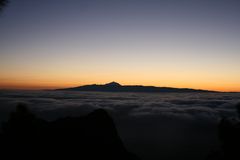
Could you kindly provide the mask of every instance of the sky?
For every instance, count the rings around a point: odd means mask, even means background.
[[[40,89],[69,87],[93,83],[102,84],[112,81],[116,81],[122,84],[135,85],[135,84],[216,90],[223,91],[240,91],[240,17],[240,0],[235,0],[40,0],[11,0],[0,14],[0,89]]]

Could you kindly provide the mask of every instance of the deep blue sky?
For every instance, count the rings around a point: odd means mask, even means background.
[[[188,87],[222,90],[240,90],[240,62],[240,0],[234,0],[40,0],[11,0],[0,16],[0,79],[2,88],[27,87],[54,87],[93,83],[102,83],[114,80],[124,84],[139,84],[165,86]]]

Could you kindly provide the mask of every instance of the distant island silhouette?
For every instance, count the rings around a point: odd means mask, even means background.
[[[217,91],[203,90],[199,89],[183,88],[164,87],[149,86],[137,85],[122,85],[114,81],[109,83],[103,84],[98,84],[86,85],[75,87],[69,88],[57,89],[57,90],[76,91],[88,91],[107,92],[177,92],[181,93],[188,92],[215,92]]]

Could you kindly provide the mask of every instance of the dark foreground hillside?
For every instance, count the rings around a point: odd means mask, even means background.
[[[24,105],[18,105],[16,111],[11,114],[9,120],[3,124],[2,131],[0,138],[0,159],[16,159],[14,158],[23,159],[69,159],[67,160],[76,159],[82,159],[89,160],[87,159],[119,160],[127,159],[132,160],[139,160],[136,156],[126,150],[118,134],[112,119],[105,110],[99,109],[85,116],[72,118],[68,117],[49,122],[38,118],[30,112],[28,110]]]
[[[239,118],[230,118],[232,117],[227,118],[223,118],[220,122],[218,128],[218,133],[219,139],[221,142],[221,146],[220,150],[218,150],[209,154],[209,156],[207,160],[239,160],[240,158],[240,119],[239,121],[240,116],[240,102],[236,107],[238,111],[239,117]]]

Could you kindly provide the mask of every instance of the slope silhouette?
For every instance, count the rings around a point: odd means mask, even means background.
[[[239,116],[239,118],[223,118],[220,122],[218,128],[218,133],[219,139],[221,143],[221,147],[220,150],[210,154],[208,158],[208,160],[239,160],[240,158],[240,118],[240,103],[236,105],[236,106]]]
[[[118,134],[112,119],[105,110],[99,109],[85,116],[79,117],[69,117],[63,118],[50,122],[38,118],[31,113],[25,106],[20,104],[17,108],[15,112],[11,113],[9,120],[2,125],[2,132],[0,136],[0,156],[9,159],[13,159],[17,157],[19,159],[67,159],[69,160],[74,159],[82,159],[86,160],[90,159],[117,160],[123,159],[138,160],[136,156],[126,150]]]

